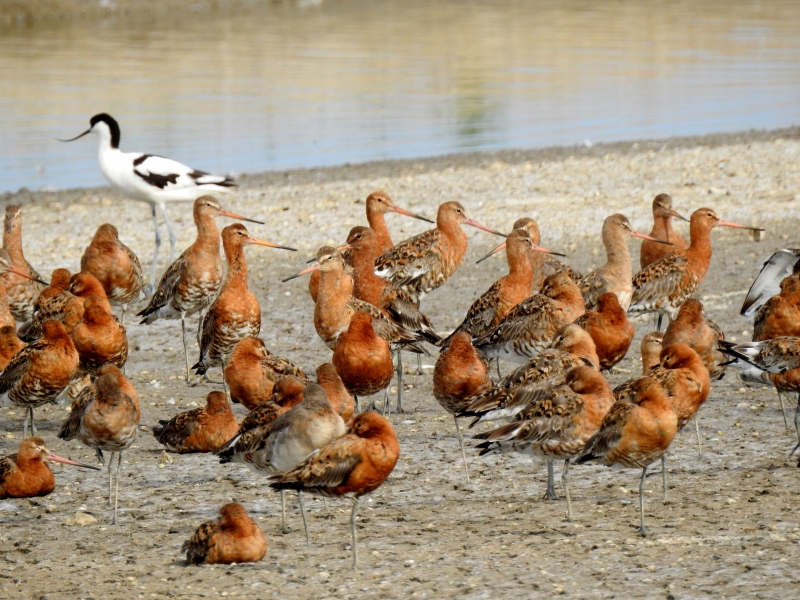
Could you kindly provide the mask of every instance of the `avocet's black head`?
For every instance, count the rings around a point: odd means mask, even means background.
[[[92,132],[98,133],[102,137],[108,136],[111,147],[115,149],[119,147],[120,139],[120,129],[116,119],[105,113],[100,113],[93,116],[90,120],[90,128],[74,138],[58,141],[68,142],[76,140]]]

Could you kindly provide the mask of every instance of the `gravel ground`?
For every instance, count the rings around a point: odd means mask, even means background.
[[[280,534],[279,499],[261,479],[240,465],[219,465],[212,455],[174,456],[166,463],[147,426],[201,403],[210,388],[188,387],[180,379],[183,361],[178,321],[131,327],[128,372],[142,400],[142,432],[123,462],[119,526],[113,526],[105,502],[105,474],[54,465],[59,488],[46,498],[0,502],[0,598],[285,596],[289,597],[479,597],[538,596],[692,598],[708,596],[785,597],[800,579],[790,557],[800,538],[796,459],[787,456],[796,438],[785,430],[774,391],[745,388],[733,372],[715,386],[700,416],[703,450],[700,456],[690,431],[676,438],[669,459],[671,503],[662,506],[659,476],[648,481],[646,513],[651,536],[636,536],[638,473],[588,465],[571,470],[575,522],[565,520],[565,502],[542,502],[546,473],[542,460],[512,456],[479,458],[469,449],[472,482],[465,483],[452,421],[431,396],[430,357],[425,376],[406,376],[406,415],[392,415],[403,453],[389,481],[362,504],[359,522],[360,572],[350,570],[349,503],[310,501],[312,545],[306,548],[297,506],[290,508],[291,533]],[[712,232],[715,252],[709,275],[697,295],[732,340],[749,339],[751,327],[737,311],[763,257],[796,239],[794,218],[800,206],[799,130],[540,151],[482,154],[245,177],[239,193],[225,202],[228,208],[268,222],[250,229],[258,237],[299,247],[298,255],[254,247],[248,250],[251,284],[262,304],[266,346],[311,371],[331,355],[313,331],[312,306],[302,280],[281,284],[321,244],[342,241],[350,227],[363,222],[363,198],[378,187],[386,190],[400,205],[432,217],[441,201],[459,199],[475,219],[504,231],[519,216],[532,215],[540,222],[545,246],[569,253],[569,261],[584,272],[604,262],[599,233],[603,216],[623,211],[638,229],[649,231],[651,197],[666,190],[684,215],[701,206],[713,207],[722,218],[767,228],[765,239],[759,244],[737,229]],[[148,263],[153,235],[147,208],[102,189],[6,194],[2,203],[22,202],[27,258],[44,273],[60,266],[77,270],[83,247],[101,222],[116,223],[123,239]],[[179,549],[196,527],[232,499],[243,503],[268,535],[269,551],[261,564],[186,568]],[[473,229],[467,259],[451,281],[424,300],[423,307],[442,331],[455,327],[473,299],[505,271],[503,259],[474,264],[497,240]],[[53,407],[36,411],[42,433],[54,452],[91,463],[94,454],[77,442],[66,443],[54,437],[67,412]],[[21,436],[22,410],[2,407],[0,414],[0,456],[14,452]],[[652,323],[638,320],[634,348],[611,379],[614,385],[639,372],[638,342]],[[182,249],[194,238],[189,204],[172,207]],[[424,223],[392,215],[388,221],[396,241],[423,230]],[[638,260],[638,243],[631,243],[634,260]]]

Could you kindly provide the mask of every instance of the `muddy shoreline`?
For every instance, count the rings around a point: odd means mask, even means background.
[[[482,457],[469,448],[472,481],[465,483],[453,423],[431,396],[430,358],[425,376],[406,375],[406,415],[391,414],[403,454],[390,480],[364,502],[358,523],[361,572],[350,570],[349,503],[310,501],[312,546],[306,547],[296,503],[289,512],[290,534],[281,534],[279,500],[261,479],[240,465],[220,465],[208,455],[173,456],[166,464],[148,426],[201,403],[212,386],[189,388],[180,378],[183,362],[179,321],[127,327],[132,350],[127,370],[142,400],[142,431],[124,460],[120,491],[120,525],[113,527],[105,501],[105,474],[55,467],[58,489],[46,498],[0,502],[0,598],[302,597],[494,597],[525,596],[694,598],[703,596],[783,598],[800,580],[791,560],[800,542],[800,517],[797,511],[797,457],[788,457],[797,437],[785,429],[776,394],[770,389],[745,387],[732,372],[716,385],[700,416],[703,451],[699,456],[692,431],[677,437],[669,459],[671,503],[661,505],[660,477],[648,479],[646,513],[651,536],[636,536],[638,473],[591,466],[571,470],[574,522],[566,522],[564,501],[542,502],[546,473],[543,461],[520,456]],[[300,248],[297,254],[249,248],[250,284],[262,305],[262,335],[268,347],[309,371],[331,356],[312,328],[312,305],[301,279],[281,284],[320,245],[343,240],[349,228],[364,221],[364,197],[375,189],[385,189],[399,205],[431,217],[443,200],[459,199],[476,220],[503,230],[522,215],[534,216],[541,226],[544,245],[567,253],[570,264],[585,272],[605,261],[599,234],[602,217],[623,211],[637,229],[649,230],[651,197],[667,191],[681,213],[709,205],[723,218],[767,228],[765,239],[757,244],[741,231],[714,230],[712,266],[697,296],[731,339],[748,340],[752,328],[737,312],[762,259],[777,248],[796,245],[800,195],[800,129],[518,152],[496,152],[244,176],[239,192],[224,201],[226,208],[267,222],[249,229],[258,237]],[[107,188],[5,194],[1,204],[23,203],[25,249],[29,261],[45,275],[58,266],[77,270],[83,249],[101,222],[116,223],[122,239],[149,265],[152,249],[151,223],[147,206],[122,199]],[[185,567],[179,549],[196,527],[232,499],[243,503],[264,529],[270,546],[259,564],[221,567]],[[441,332],[455,327],[473,299],[506,271],[502,258],[474,264],[496,241],[471,229],[468,257],[450,282],[425,299],[423,307]],[[92,462],[94,454],[77,442],[65,443],[54,437],[67,412],[54,406],[36,413],[41,432],[55,453]],[[0,456],[15,452],[21,434],[23,411],[0,407]],[[640,372],[638,342],[653,324],[647,319],[638,321],[635,344],[611,380],[613,385]],[[171,209],[182,249],[194,238],[189,204]],[[388,224],[396,241],[422,231],[426,224],[390,215]],[[91,515],[98,523],[83,526],[71,524],[76,513]],[[638,263],[638,243],[630,243],[634,264]]]

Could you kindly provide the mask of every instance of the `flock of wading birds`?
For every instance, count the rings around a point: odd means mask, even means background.
[[[800,388],[800,250],[781,250],[768,259],[746,298],[742,313],[754,319],[754,342],[730,344],[692,296],[706,275],[712,256],[710,229],[719,226],[748,228],[722,220],[708,207],[691,213],[689,244],[672,227],[673,210],[670,196],[660,193],[653,201],[654,226],[649,236],[636,232],[621,213],[606,217],[601,231],[608,263],[583,276],[541,247],[538,224],[531,218],[518,219],[507,236],[473,221],[458,201],[440,205],[434,228],[394,246],[384,218],[387,211],[422,218],[395,205],[384,192],[375,192],[366,199],[367,226],[352,228],[343,246],[320,248],[312,264],[288,279],[309,273],[316,332],[333,352],[331,361],[316,368],[316,383],[288,360],[271,354],[259,337],[262,310],[249,288],[245,245],[292,249],[255,239],[241,223],[217,229],[216,217],[246,218],[224,210],[214,196],[202,196],[193,203],[197,240],[169,266],[141,316],[142,323],[181,318],[186,356],[186,380],[190,380],[185,318],[200,311],[198,375],[222,366],[227,395],[251,411],[238,425],[225,392],[211,391],[205,407],[178,414],[152,430],[168,452],[214,452],[222,463],[238,462],[270,477],[270,486],[281,492],[285,528],[284,490],[297,490],[305,526],[302,492],[351,499],[352,558],[357,565],[355,520],[358,497],[377,489],[394,469],[401,448],[391,423],[373,410],[360,413],[359,398],[385,391],[384,414],[389,404],[388,387],[397,373],[397,410],[402,411],[402,350],[425,354],[424,342],[441,347],[433,375],[433,395],[455,419],[467,480],[469,476],[458,417],[472,417],[472,423],[500,420],[502,425],[476,435],[481,453],[518,452],[544,456],[548,467],[547,499],[555,499],[553,461],[564,460],[562,479],[569,520],[573,516],[567,475],[571,464],[590,462],[641,469],[639,494],[640,530],[644,537],[643,489],[648,466],[660,458],[666,500],[665,454],[677,432],[696,416],[708,396],[710,384],[730,365],[742,368],[744,379],[774,385],[779,394]],[[26,436],[36,406],[71,399],[71,411],[57,436],[93,447],[101,463],[108,456],[109,505],[112,497],[113,459],[117,454],[114,524],[116,520],[121,455],[136,438],[140,420],[138,394],[123,372],[128,353],[124,322],[127,305],[144,297],[145,280],[137,257],[120,241],[114,225],[102,224],[82,256],[79,274],[56,268],[47,284],[23,256],[21,207],[6,207],[0,297],[0,391],[2,398],[27,410],[19,452],[0,461],[0,498],[47,495],[56,487],[47,460],[96,469],[49,453],[43,438]],[[505,249],[509,271],[475,301],[458,327],[443,339],[420,308],[421,297],[444,284],[459,267],[468,248],[463,224],[506,237],[488,256]],[[226,504],[219,519],[204,523],[184,546],[189,564],[259,561],[268,548],[263,532],[239,504]],[[643,374],[612,390],[603,373],[625,357],[634,336],[628,313],[652,312],[670,318],[666,330],[648,333],[641,344]],[[630,236],[642,238],[640,271],[634,275],[627,243]],[[500,359],[523,364],[500,378]],[[491,380],[490,359],[497,360],[498,380]],[[227,264],[225,275],[219,252],[221,237]],[[113,315],[111,305],[121,306],[121,319]]]

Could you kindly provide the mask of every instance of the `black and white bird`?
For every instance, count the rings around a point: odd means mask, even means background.
[[[800,249],[782,249],[775,252],[765,260],[759,273],[750,288],[739,313],[753,322],[757,314],[767,301],[781,291],[780,284],[783,279],[800,273]]]
[[[232,192],[236,184],[230,177],[214,175],[194,169],[176,161],[160,156],[135,152],[123,152],[119,149],[120,137],[120,128],[116,120],[108,114],[100,113],[90,119],[90,128],[74,138],[60,141],[74,141],[90,133],[100,136],[98,157],[101,171],[109,182],[130,198],[148,203],[151,209],[155,232],[155,243],[149,288],[150,294],[154,288],[158,253],[161,240],[158,227],[156,207],[160,208],[168,231],[170,246],[170,263],[173,263],[176,238],[166,211],[166,203],[178,201],[193,201],[206,194],[223,194]]]

